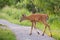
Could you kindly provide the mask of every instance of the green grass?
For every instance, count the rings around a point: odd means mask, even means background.
[[[1,28],[2,25],[0,25],[0,40],[16,40],[16,38],[13,32],[12,32],[7,28],[3,29],[5,28]]]
[[[9,7],[4,7],[0,12],[0,17],[1,19],[5,19],[9,21],[10,22],[21,25],[27,26],[31,26],[31,22],[27,20],[22,22],[19,22],[19,18],[20,19],[22,14],[30,15],[30,12],[26,9],[20,9]],[[54,19],[54,20],[52,19],[56,17],[54,15],[50,15],[50,18],[52,18],[49,23],[50,25],[53,36],[53,38],[57,39],[55,40],[60,40],[60,31],[59,33],[60,29],[60,21],[56,19]],[[38,28],[43,31],[44,27],[45,26],[41,23],[37,23],[36,27],[37,25],[37,29]],[[46,33],[47,34],[49,35],[49,32],[47,28]]]

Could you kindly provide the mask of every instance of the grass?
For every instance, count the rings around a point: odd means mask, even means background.
[[[26,9],[20,9],[9,7],[5,7],[1,10],[0,14],[0,18],[3,19],[5,19],[9,21],[10,22],[21,25],[27,26],[31,26],[31,22],[27,20],[22,22],[19,22],[19,20],[22,14],[30,15],[30,12]],[[53,36],[53,38],[57,39],[55,40],[60,40],[60,21],[56,19],[53,20],[53,19],[50,20],[52,21],[49,22]],[[45,26],[41,23],[37,23],[36,27],[37,25],[37,29],[38,28],[43,31],[44,27],[42,26]],[[54,15],[50,15],[51,17],[50,18],[54,18],[55,16]],[[49,32],[47,28],[46,33],[46,34],[50,35],[47,33]]]
[[[3,29],[5,28],[1,28],[1,26],[2,26],[4,25],[0,25],[0,36],[0,40],[16,40],[16,38],[14,34],[12,33],[14,32],[10,32],[12,31],[7,28]]]

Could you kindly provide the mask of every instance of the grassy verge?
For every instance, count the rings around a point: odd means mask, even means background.
[[[0,26],[0,40],[16,40],[16,38],[14,34],[7,28],[1,28],[1,24]]]

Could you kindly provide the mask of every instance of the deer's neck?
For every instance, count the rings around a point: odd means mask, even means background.
[[[30,19],[29,16],[25,16],[25,20],[29,20]]]

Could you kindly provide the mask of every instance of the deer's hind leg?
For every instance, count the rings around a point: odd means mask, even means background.
[[[49,25],[48,27],[50,34],[51,38],[52,36],[51,30]]]
[[[46,30],[47,26],[46,27],[45,25],[44,30],[42,35],[43,37]]]
[[[44,35],[45,32],[47,27],[48,27],[51,37],[52,37],[52,33],[51,32],[50,27],[46,21],[43,22],[43,23],[45,26],[45,28],[42,35]]]

